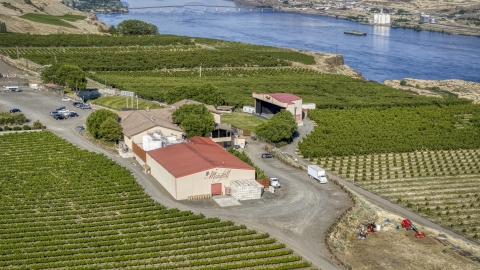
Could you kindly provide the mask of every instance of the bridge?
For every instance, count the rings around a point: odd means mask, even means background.
[[[215,12],[218,12],[218,10],[227,10],[228,13],[231,10],[237,12],[245,11],[250,12],[256,11],[257,12],[261,10],[261,12],[268,11],[276,11],[272,8],[264,7],[236,7],[232,6],[214,5],[206,5],[203,3],[195,2],[192,2],[181,5],[170,5],[141,7],[137,7],[127,8],[130,10],[136,11],[143,10],[147,10],[149,11],[158,9],[160,13],[164,9],[169,10],[172,12],[178,9],[182,9],[182,12],[185,12],[186,8],[193,7],[203,7],[203,11],[207,13],[207,9],[211,9],[215,8]]]

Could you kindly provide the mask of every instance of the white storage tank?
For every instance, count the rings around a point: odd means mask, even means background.
[[[238,200],[243,200],[260,199],[262,194],[263,188],[265,187],[253,179],[248,179],[250,180],[235,180],[231,182],[231,186],[230,190],[231,192],[231,196]]]

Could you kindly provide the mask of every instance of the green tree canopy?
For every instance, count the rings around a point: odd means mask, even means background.
[[[187,137],[199,136],[208,137],[215,127],[214,117],[208,109],[202,104],[186,104],[177,109],[173,112],[172,116],[174,123],[178,124],[185,132]]]
[[[256,131],[257,136],[270,141],[276,143],[283,141],[292,141],[294,134],[298,128],[296,121],[290,111],[282,110],[276,114],[269,120],[257,126]]]
[[[117,33],[125,35],[151,35],[158,34],[158,27],[152,24],[149,24],[145,22],[138,20],[125,20],[118,24],[116,31]]]
[[[76,65],[65,64],[61,65],[59,64],[57,65],[52,65],[43,69],[41,76],[42,81],[49,83],[53,83],[68,87],[71,89],[75,89],[82,90],[86,88],[86,77],[85,72]]]
[[[100,126],[100,128],[99,132],[101,137],[107,140],[113,141],[117,141],[122,139],[122,134],[121,127],[118,121],[115,119],[108,117],[105,121],[104,120]]]
[[[218,88],[210,83],[198,86],[182,86],[174,88],[166,92],[164,96],[165,101],[170,104],[177,102],[183,99],[189,99],[204,103],[204,104],[213,105],[217,106],[225,104],[222,94],[219,92]]]
[[[102,138],[109,140],[113,140],[117,138],[116,136],[119,131],[121,135],[121,128],[118,122],[118,115],[111,111],[105,109],[101,109],[96,111],[89,115],[86,121],[87,130],[93,137],[97,139]],[[106,120],[111,119],[118,124],[114,126],[111,121]],[[114,128],[119,129],[114,131],[113,130]]]

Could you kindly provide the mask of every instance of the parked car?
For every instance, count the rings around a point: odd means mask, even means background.
[[[83,126],[77,126],[76,129],[80,131],[84,130],[86,128]]]
[[[88,104],[84,104],[79,107],[82,109],[90,109],[91,108]]]
[[[53,115],[53,118],[56,120],[63,120],[66,118],[62,115],[60,114],[57,114]]]
[[[62,114],[68,113],[71,112],[67,109],[62,109],[64,110],[58,110],[57,113]]]
[[[281,186],[278,178],[276,177],[271,177],[270,180],[270,186],[273,186],[275,188],[280,188]]]
[[[263,153],[262,156],[262,158],[274,158],[274,156],[272,154],[268,153]]]
[[[50,112],[51,117],[52,116],[56,114],[58,114],[58,112],[57,111],[54,111]]]
[[[66,109],[66,107],[64,106],[62,106],[58,108],[54,111],[57,111],[58,113],[58,111]]]
[[[67,97],[62,97],[62,101],[70,101],[71,99]]]
[[[82,104],[83,104],[83,102],[75,101],[73,102],[73,106],[78,107]]]
[[[72,111],[71,111],[65,116],[70,117],[78,117],[79,116],[76,112]]]
[[[17,113],[21,112],[21,110],[16,108],[12,109],[11,108],[10,113]]]

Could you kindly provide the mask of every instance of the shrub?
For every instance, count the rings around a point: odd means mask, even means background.
[[[9,126],[4,126],[4,130],[6,131],[10,131],[11,130]]]
[[[43,125],[38,119],[37,121],[33,123],[33,129],[43,129]]]
[[[23,128],[23,130],[31,130],[31,127],[28,125],[24,125]]]
[[[405,79],[403,79],[400,81],[400,85],[405,86],[407,85],[407,83]]]
[[[18,131],[18,130],[22,130],[23,129],[19,126],[15,126],[14,128],[13,126],[13,130]]]

